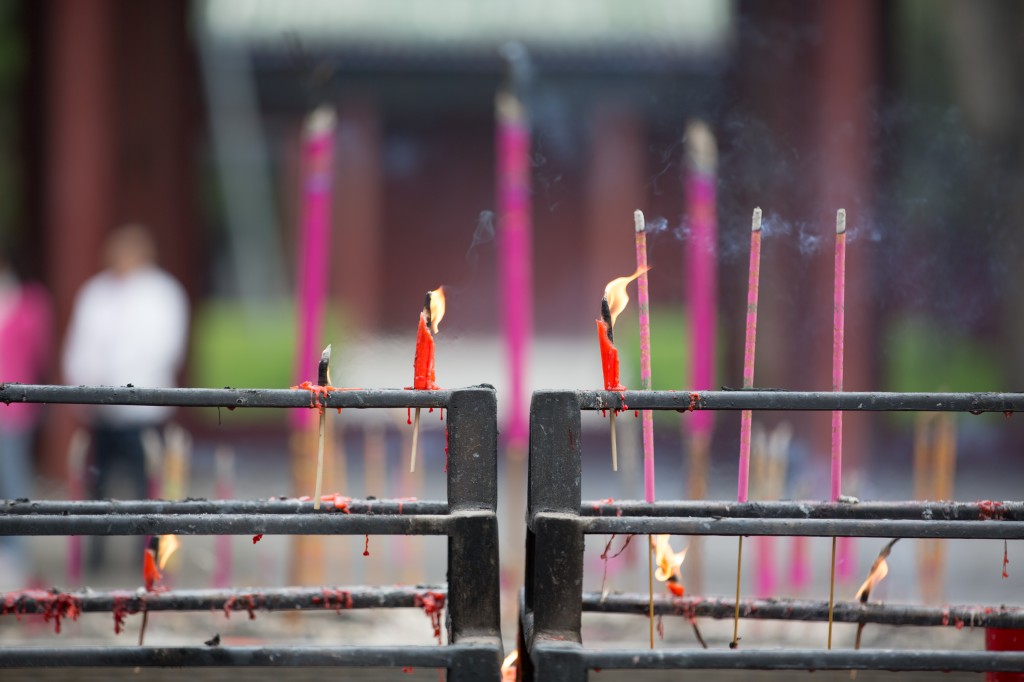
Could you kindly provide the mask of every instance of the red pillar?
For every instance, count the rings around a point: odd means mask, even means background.
[[[113,3],[108,0],[55,0],[49,5],[44,27],[45,51],[47,63],[43,96],[46,121],[43,128],[45,153],[42,172],[43,224],[46,237],[45,265],[56,308],[58,341],[62,343],[76,290],[100,266],[100,243],[113,218],[114,173],[113,78]],[[44,432],[42,474],[57,475],[64,469],[64,454],[73,424],[68,412],[54,409],[48,413],[51,420]]]

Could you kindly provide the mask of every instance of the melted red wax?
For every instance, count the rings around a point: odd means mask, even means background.
[[[638,410],[634,410],[634,417],[635,419],[639,417],[639,412]]]
[[[321,501],[332,504],[337,511],[341,511],[346,514],[350,513],[349,505],[352,499],[337,493],[321,495]]]
[[[405,498],[399,498],[398,503],[398,514],[401,515],[403,511],[404,502],[409,501],[415,501],[418,499],[415,497],[407,497]]]
[[[263,539],[264,535],[263,533],[255,534],[252,538],[252,542],[254,545],[256,544]]]
[[[1002,502],[988,500],[978,501],[979,515],[980,520],[1003,520],[1004,515]]]
[[[449,437],[446,429],[445,436],[445,446],[444,450],[445,454],[445,461],[444,472],[447,473],[449,465]]]
[[[674,596],[681,597],[685,595],[685,589],[683,585],[673,580],[671,580],[666,583],[668,589]]]
[[[255,614],[254,612],[257,607],[257,595],[249,594],[233,596],[226,600],[223,609],[226,618],[230,619],[230,615],[233,608],[236,603],[245,602],[245,608],[248,613],[250,620],[255,620]],[[258,597],[262,602],[262,595]]]
[[[411,408],[407,408],[407,425],[411,425],[412,423],[411,412]]]
[[[334,590],[326,588],[322,590],[322,597],[313,597],[311,601],[315,604],[322,604],[325,609],[333,608],[338,614],[343,609],[351,609],[353,605],[352,597],[350,592],[345,590]]]
[[[43,609],[42,614],[44,623],[54,622],[55,633],[60,634],[62,626],[62,619],[69,618],[76,621],[80,613],[80,604],[78,599],[71,594],[52,590],[29,589],[10,592],[4,595],[2,615],[14,614],[19,621],[28,608],[29,602],[35,602],[38,606],[32,609],[31,613],[38,613],[40,605]]]
[[[436,390],[435,357],[435,347],[434,340],[427,327],[425,312],[421,312],[418,328],[414,361],[414,380],[413,389],[418,390]]]
[[[608,327],[602,319],[595,320],[600,346],[604,384],[605,390],[612,391],[622,391],[626,389],[620,383],[620,371],[618,351],[608,337]]]
[[[440,592],[431,592],[430,591],[415,595],[414,602],[416,606],[421,607],[430,619],[433,627],[434,636],[436,637],[439,645],[442,644],[441,627],[441,617],[445,604],[445,594]]]
[[[444,408],[442,407],[443,408],[439,408],[439,420],[442,421],[444,420]]]
[[[124,628],[124,623],[127,615],[138,613],[137,607],[128,607],[131,600],[131,595],[127,594],[115,594],[113,600],[112,614],[114,621],[114,633],[119,635]]]
[[[1009,419],[1013,416],[1013,412],[1012,410],[1008,410],[1003,412],[1005,418]]]
[[[406,674],[411,674],[414,672],[414,668],[410,666],[407,666],[402,668],[402,672]]]
[[[365,536],[365,540],[363,556],[365,557],[370,556],[369,547],[369,538],[368,534],[366,535]]]
[[[1008,554],[1008,542],[1004,539],[1004,554],[1002,568],[1002,578],[1006,579],[1009,577],[1007,568],[1009,563]]]
[[[316,407],[320,414],[323,414],[329,393],[338,390],[344,390],[337,387],[329,386],[323,386],[307,381],[303,381],[300,385],[289,387],[293,390],[306,390],[310,392],[310,408]],[[342,408],[338,408],[339,414]]]

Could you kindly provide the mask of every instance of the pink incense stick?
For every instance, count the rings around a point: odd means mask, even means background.
[[[335,115],[329,107],[324,106],[317,109],[310,115],[305,126],[302,164],[303,178],[298,271],[298,312],[299,334],[296,350],[295,378],[297,384],[310,378],[316,371],[321,347],[322,321],[326,298]],[[317,412],[310,410],[291,410],[290,415],[294,428],[302,428],[317,417]]]
[[[761,246],[761,234],[762,212],[760,208],[755,208],[752,217],[750,258],[749,265],[743,376],[743,389],[753,389],[755,361]],[[741,415],[741,426],[737,497],[739,502],[747,502],[749,489],[749,472],[752,420],[752,411],[744,410]]]
[[[835,272],[834,295],[833,348],[833,391],[843,391],[843,372],[845,313],[845,276],[846,254],[846,209],[838,209],[836,221]],[[842,460],[842,411],[833,411],[832,417],[831,462],[831,498],[833,502],[837,501],[841,494]]]
[[[496,100],[497,120],[496,138],[500,244],[499,267],[502,332],[508,364],[510,386],[508,416],[503,432],[509,447],[525,450],[528,440],[528,430],[526,372],[532,328],[532,296],[529,158],[531,139],[523,107],[514,94],[508,91],[499,93]]]
[[[753,388],[756,341],[757,308],[760,268],[761,232],[762,212],[759,207],[753,210],[751,229],[751,251],[748,278],[748,292],[743,377],[743,388],[748,389]],[[752,412],[748,410],[741,413],[741,431],[737,494],[738,502],[747,502],[749,490],[749,467],[751,440]],[[743,535],[738,536],[737,572],[733,638],[731,646],[736,647],[739,641],[738,630],[740,604],[739,600],[741,583]]]
[[[645,221],[642,211],[636,209],[634,213],[637,269],[641,274],[638,279],[638,297],[640,340],[641,386],[642,390],[652,390],[651,352],[650,343],[650,320],[647,255]],[[644,409],[642,417],[644,492],[646,502],[653,502],[655,498],[654,467],[653,411]]]
[[[700,121],[693,121],[687,126],[686,137],[690,162],[685,181],[686,204],[688,208],[688,221],[691,233],[685,260],[687,276],[687,296],[690,313],[692,348],[690,384],[694,390],[713,389],[714,379],[717,321],[717,250],[716,180],[717,152],[715,139],[707,125]],[[713,428],[713,411],[699,409],[686,417],[693,434],[708,436]]]
[[[833,391],[843,391],[843,362],[845,319],[845,272],[846,250],[846,214],[844,209],[839,209],[836,218],[836,233],[833,338]],[[837,502],[841,494],[842,454],[842,410],[832,412],[831,472],[831,500]],[[837,544],[837,538],[833,536],[831,562],[828,631],[828,649],[832,648],[834,592]]]

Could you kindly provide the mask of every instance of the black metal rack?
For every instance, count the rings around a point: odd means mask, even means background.
[[[0,647],[0,667],[129,666],[421,666],[447,668],[449,681],[498,680],[502,651],[500,632],[497,503],[497,446],[496,395],[491,386],[460,389],[429,391],[385,390],[346,390],[315,398],[325,408],[446,408],[449,455],[447,501],[350,500],[346,513],[339,513],[329,504],[314,512],[312,502],[291,499],[255,501],[231,500],[65,502],[20,500],[0,502],[0,535],[297,534],[307,535],[362,534],[440,535],[448,538],[448,584],[443,589],[347,587],[212,591],[176,591],[133,596],[129,604],[110,593],[56,593],[82,611],[146,610],[392,608],[416,605],[427,593],[444,596],[449,645],[434,647],[422,646],[132,647]],[[309,408],[316,405],[310,391],[262,389],[161,389],[3,384],[0,388],[1,402],[145,405],[246,408]],[[15,613],[46,612],[54,600],[47,592],[8,595]]]
[[[925,651],[786,649],[759,650],[629,649],[586,648],[581,637],[582,611],[646,612],[648,595],[582,595],[584,539],[586,534],[774,535],[1024,539],[1024,504],[1020,502],[953,503],[691,502],[584,502],[581,498],[581,412],[585,410],[692,410],[923,411],[1012,412],[1024,410],[1024,393],[843,393],[742,390],[730,391],[674,392],[541,391],[534,394],[531,409],[525,586],[520,601],[520,642],[524,680],[586,680],[588,670],[622,668],[786,669],[799,670],[847,669],[993,671],[1024,670],[1024,652]],[[950,625],[953,612],[979,625],[1018,627],[1024,623],[1021,609],[951,607],[945,614],[924,608],[838,603],[833,614],[837,620],[915,625]],[[827,618],[827,603],[772,600],[771,604],[741,600],[740,616],[807,620]],[[654,604],[659,613],[676,613],[690,617],[732,617],[734,600],[686,600],[661,597]]]

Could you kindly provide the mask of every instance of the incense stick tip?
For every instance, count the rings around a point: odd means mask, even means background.
[[[634,215],[635,231],[638,233],[645,232],[646,227],[645,224],[645,218],[643,212],[638,209],[634,211]]]
[[[836,222],[836,230],[837,234],[842,234],[846,232],[846,213],[845,209],[840,209],[837,211]]]
[[[687,155],[691,165],[696,171],[704,173],[713,173],[717,165],[718,157],[717,145],[715,137],[707,123],[698,119],[693,119],[688,122],[684,139]]]
[[[311,112],[306,121],[305,128],[305,132],[307,139],[329,133],[335,128],[336,118],[333,108],[327,105],[321,105]]]
[[[753,211],[752,220],[752,231],[755,232],[761,231],[762,227],[762,210],[760,207],[756,207]]]

